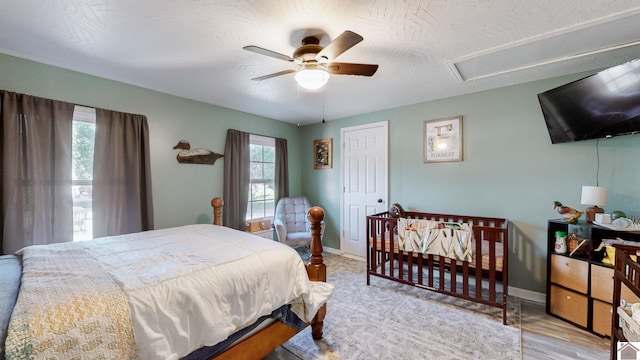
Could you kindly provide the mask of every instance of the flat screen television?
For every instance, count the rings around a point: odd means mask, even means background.
[[[538,99],[541,106],[551,140],[553,144],[610,137],[640,132],[640,58],[608,69],[584,78],[539,94]]]

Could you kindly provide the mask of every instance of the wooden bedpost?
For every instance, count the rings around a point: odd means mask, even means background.
[[[311,223],[311,229],[312,239],[310,249],[311,255],[309,263],[307,265],[307,272],[310,280],[326,282],[326,266],[323,262],[323,250],[321,236],[321,224],[324,218],[324,210],[320,207],[314,205],[307,213],[307,217]],[[312,335],[315,340],[322,338],[323,332],[323,321],[326,314],[326,303],[318,311],[311,323],[312,329]]]
[[[221,213],[221,209],[224,204],[224,202],[221,197],[216,197],[211,200],[211,204],[213,208],[213,216],[214,214],[213,224],[221,226],[222,224]]]
[[[291,326],[279,321],[276,321],[268,325],[262,330],[243,340],[221,353],[216,355],[208,360],[245,360],[262,359],[274,350],[299,332],[298,328]],[[318,206],[310,208],[307,213],[307,217],[311,223],[311,228],[312,240],[310,250],[312,255],[309,262],[306,266],[308,276],[311,281],[326,281],[326,266],[323,262],[321,237],[322,223],[324,216],[324,210]],[[318,311],[311,323],[312,335],[314,339],[320,339],[323,334],[323,323],[326,313],[326,303]],[[219,218],[219,213],[223,203],[222,198],[215,198],[210,202],[214,208],[214,225],[216,221],[215,218]]]

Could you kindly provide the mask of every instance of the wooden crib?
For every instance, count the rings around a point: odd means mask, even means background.
[[[400,211],[402,215],[392,208],[393,213],[387,212],[367,216],[367,235],[368,241],[367,264],[367,282],[369,286],[371,275],[426,289],[502,309],[503,317],[503,324],[507,324],[508,270],[508,220],[499,218]],[[471,261],[463,261],[436,255],[399,251],[397,228],[399,216],[412,219],[423,219],[443,222],[466,223],[472,225],[475,240],[472,244],[473,254]]]

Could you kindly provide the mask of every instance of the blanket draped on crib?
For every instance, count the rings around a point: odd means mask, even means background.
[[[409,252],[419,252],[425,254],[431,254],[468,262],[472,261],[473,245],[473,233],[471,224],[442,222],[430,220],[420,219],[399,218],[397,227],[399,242],[399,250]]]

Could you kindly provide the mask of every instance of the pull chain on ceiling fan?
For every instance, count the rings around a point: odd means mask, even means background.
[[[325,93],[326,89],[323,88],[322,91],[322,124],[324,124],[326,123],[325,116]]]
[[[285,61],[294,63],[298,65],[298,69],[290,69],[254,78],[251,80],[260,81],[287,74],[296,73],[295,78],[300,86],[307,89],[318,89],[325,85],[329,78],[330,74],[337,75],[347,75],[372,76],[378,69],[379,65],[335,62],[336,58],[363,40],[363,37],[351,31],[347,30],[335,39],[325,47],[320,46],[318,37],[309,36],[302,39],[302,45],[295,50],[292,57],[253,45],[243,47],[243,49]]]

